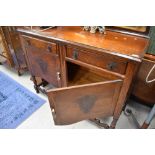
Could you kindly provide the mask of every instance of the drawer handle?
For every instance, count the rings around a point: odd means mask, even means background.
[[[78,58],[78,52],[77,51],[73,51],[73,59],[77,60]]]
[[[108,64],[107,67],[109,70],[112,70],[117,67],[117,63],[116,62],[112,62]]]
[[[47,47],[48,52],[52,52],[52,47],[50,46]]]
[[[27,46],[30,46],[31,44],[30,40],[25,41],[27,42]]]

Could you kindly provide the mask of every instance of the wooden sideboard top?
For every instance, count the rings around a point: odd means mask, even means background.
[[[84,47],[85,48],[89,48],[93,50],[97,50],[103,52],[111,53],[111,54],[127,58],[136,61],[141,61],[141,59],[144,55],[145,52],[144,52],[148,45],[149,40],[148,38],[131,35],[111,31],[107,30],[105,35],[101,34],[97,32],[96,34],[91,34],[90,32],[86,31],[83,30],[82,27],[72,26],[60,26],[62,27],[57,27],[42,31],[37,27],[34,27],[31,31],[31,29],[22,28],[20,27],[17,31],[23,34],[25,34],[31,36],[35,36],[41,38],[45,38],[49,40],[51,39],[53,40],[60,41],[64,43],[71,44]]]

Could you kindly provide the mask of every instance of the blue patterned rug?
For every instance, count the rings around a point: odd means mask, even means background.
[[[35,94],[30,91],[5,74],[0,71],[0,129],[10,129],[15,128],[31,115],[34,112],[45,103],[45,100],[42,99]]]

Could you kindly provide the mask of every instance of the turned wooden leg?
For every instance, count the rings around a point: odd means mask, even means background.
[[[109,129],[109,128],[108,124],[103,123],[98,119],[94,118],[96,119],[92,119],[88,120],[96,124],[98,127],[102,128]]]
[[[35,76],[32,76],[32,79],[34,84],[34,88],[36,91],[36,93],[39,93],[39,91],[37,83]]]
[[[114,117],[112,123],[111,121],[110,129],[115,129],[117,121],[119,120],[115,118]]]
[[[47,86],[48,84],[48,82],[47,82],[43,79],[42,78],[42,83],[43,87]]]
[[[34,90],[35,88],[37,95],[39,92],[39,90],[37,86],[35,84],[34,86]]]
[[[22,75],[20,71],[21,70],[16,71],[18,72],[18,76],[21,76]]]

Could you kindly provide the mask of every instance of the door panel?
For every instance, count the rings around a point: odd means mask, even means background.
[[[112,116],[114,111],[122,82],[122,80],[115,80],[111,81],[101,82],[95,83],[82,85],[78,86],[74,86],[49,90],[48,93],[47,92],[50,104],[53,114],[54,120],[56,125],[66,125],[78,122],[79,121],[96,118],[106,116]]]
[[[38,47],[34,45],[32,39],[30,40],[25,40],[24,41],[25,48],[28,64],[30,70],[32,75],[39,77],[45,80],[51,84],[56,87],[60,87],[60,77],[57,76],[60,74],[60,63],[58,54],[54,54],[47,51],[43,49],[37,48]],[[29,44],[27,46],[27,41],[28,41]]]

